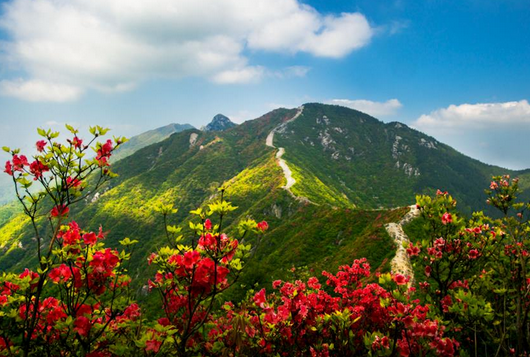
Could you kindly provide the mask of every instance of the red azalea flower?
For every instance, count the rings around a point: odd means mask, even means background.
[[[51,211],[50,213],[51,217],[62,217],[67,216],[69,212],[69,208],[64,205],[58,205],[60,206],[55,206]]]
[[[107,248],[103,251],[98,251],[93,255],[93,259],[90,263],[90,266],[94,268],[94,272],[101,273],[108,273],[119,263],[119,258],[116,252],[109,248]]]
[[[78,243],[81,238],[80,231],[79,227],[75,221],[73,221],[69,224],[69,228],[66,232],[61,233],[60,238],[62,238],[65,245],[74,245]]]
[[[473,259],[471,260],[477,259],[480,255],[478,251],[479,250],[473,249],[469,251],[468,255],[469,259]]]
[[[159,350],[162,344],[162,342],[157,340],[150,340],[146,341],[146,351],[152,351],[156,353],[158,353]]]
[[[321,285],[316,277],[310,277],[308,280],[307,285],[311,288],[317,290],[321,288]]]
[[[69,177],[66,179],[67,187],[68,188],[75,188],[79,187],[82,183],[82,181],[81,181],[76,178]]]
[[[83,316],[78,316],[80,317],[77,317],[74,323],[74,330],[82,336],[87,337],[89,332],[91,328],[91,323],[89,319],[87,317]]]
[[[37,272],[30,271],[27,267],[24,272],[19,275],[19,279],[23,279],[29,276],[30,277],[29,281],[32,282],[39,278],[39,274],[35,273]],[[34,283],[30,285],[31,289],[35,288],[37,285],[37,283]]]
[[[407,283],[408,279],[404,276],[401,274],[397,274],[392,277],[392,278],[397,285],[403,285]]]
[[[269,228],[267,227],[269,227],[267,222],[266,221],[262,221],[257,224],[257,228],[263,232]]]
[[[167,326],[171,324],[169,320],[170,319],[168,319],[164,317],[165,318],[162,318],[158,319],[158,323],[163,326]]]
[[[18,156],[19,155],[14,155],[12,160],[13,166],[15,171],[22,171],[24,166],[28,166],[29,164],[27,160],[26,156],[22,155]]]
[[[406,249],[407,254],[412,257],[414,256],[418,256],[420,252],[420,248],[416,246],[415,246],[411,243],[409,247],[409,248]]]
[[[43,151],[46,145],[47,144],[45,140],[41,140],[36,142],[36,146],[38,151],[41,152]]]
[[[95,233],[91,232],[83,235],[83,240],[86,245],[94,245],[97,241],[97,237]]]
[[[36,160],[30,164],[30,172],[34,175],[34,179],[35,181],[42,177],[44,172],[50,171],[49,170],[48,166],[47,166],[39,161],[40,160]]]
[[[204,223],[204,228],[208,231],[212,229],[212,223],[210,219],[206,219]]]
[[[67,265],[63,264],[60,265],[60,266],[51,270],[49,274],[49,277],[53,282],[58,283],[61,281],[64,282],[68,281],[71,278],[72,274],[70,269]]]
[[[265,289],[263,288],[257,293],[255,295],[253,299],[256,304],[262,308],[265,306],[266,300]]]
[[[72,145],[76,148],[79,149],[81,146],[83,141],[76,136],[75,135],[72,141]]]
[[[433,269],[429,266],[426,266],[425,269],[425,275],[428,277],[430,277],[432,270]]]
[[[5,169],[4,172],[11,176],[13,176],[13,168],[11,162],[12,161],[7,161],[5,165]]]
[[[150,265],[153,261],[153,260],[157,258],[159,256],[155,253],[151,253],[148,259],[148,264]]]
[[[452,222],[452,215],[449,213],[447,212],[442,215],[442,222],[445,226],[446,225]]]
[[[108,159],[110,158],[111,154],[113,148],[111,140],[107,140],[107,142],[101,146],[97,152],[96,159],[100,167],[104,166],[108,166]]]
[[[200,257],[200,256],[199,252],[195,251],[187,251],[184,255],[183,265],[188,269],[192,269],[194,264],[196,264]]]

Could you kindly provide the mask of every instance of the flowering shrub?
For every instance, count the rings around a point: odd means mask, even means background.
[[[1,335],[4,355],[12,355],[25,354],[25,340],[29,341],[28,355],[76,355],[78,350],[89,356],[109,355],[111,351],[121,350],[118,342],[123,342],[126,338],[124,327],[130,328],[129,324],[134,324],[140,316],[140,308],[128,299],[128,287],[130,280],[124,268],[124,262],[129,259],[129,254],[104,247],[104,233],[84,232],[74,221],[60,229],[48,269],[38,274],[27,269],[21,274],[4,274],[0,279],[0,302]],[[45,280],[38,299],[39,283]],[[136,242],[125,240],[121,243],[127,246]]]
[[[409,290],[403,285],[397,285],[390,274],[380,276],[381,285],[367,282],[366,278],[370,276],[370,267],[365,259],[357,260],[350,266],[340,266],[338,274],[322,273],[327,278],[326,285],[333,289],[332,293],[327,293],[316,277],[311,277],[305,282],[298,280],[294,282],[275,281],[272,286],[277,292],[267,295],[264,289],[250,295],[237,309],[232,303],[227,303],[222,307],[227,313],[216,320],[210,332],[205,354],[225,355],[231,352],[242,355],[320,356],[399,355],[428,355],[453,356],[458,345],[456,341],[444,337],[444,328],[439,322],[428,318],[429,307],[421,305],[410,297],[414,290]]]
[[[180,229],[174,226],[166,225],[166,232],[169,245],[152,254],[148,262],[157,266],[158,270],[153,280],[149,280],[149,288],[157,290],[161,297],[164,314],[142,340],[140,345],[145,347],[146,351],[168,355],[174,354],[184,356],[191,352],[197,352],[204,341],[204,325],[214,319],[211,313],[216,303],[216,298],[236,281],[243,268],[244,259],[250,256],[250,245],[246,245],[222,232],[223,217],[236,208],[222,198],[225,191],[221,191],[220,201],[209,205],[209,210],[198,209],[191,212],[201,219],[199,223],[190,222],[190,227],[195,233],[197,239],[192,239],[191,244],[184,244]],[[249,218],[239,223],[239,231],[242,238],[250,232],[256,233],[265,231],[268,227],[266,222],[257,223]],[[165,215],[177,212],[170,206],[162,205],[157,209]],[[218,224],[213,224],[208,216],[218,215]]]
[[[502,219],[493,219],[477,212],[467,221],[456,211],[456,201],[446,192],[438,191],[435,197],[417,196],[417,204],[423,217],[422,238],[416,239],[406,249],[414,264],[415,277],[386,273],[373,275],[365,258],[339,268],[337,273],[322,272],[322,278],[311,276],[304,280],[274,281],[271,290],[249,291],[245,300],[237,303],[223,301],[223,293],[236,282],[255,249],[243,241],[248,234],[260,235],[269,228],[267,223],[244,218],[230,236],[224,232],[223,221],[236,207],[225,201],[223,189],[217,201],[191,212],[197,218],[188,225],[194,236],[184,238],[181,228],[168,224],[170,216],[177,212],[171,205],[159,204],[156,208],[164,217],[167,244],[149,256],[148,263],[156,268],[156,273],[147,283],[149,290],[161,299],[156,320],[148,321],[130,295],[131,278],[127,274],[126,264],[137,241],[124,238],[121,250],[106,247],[104,230],[86,231],[69,218],[71,206],[99,188],[107,180],[113,177],[109,160],[113,152],[125,139],[97,143],[96,139],[106,133],[106,128],[91,128],[93,138],[86,145],[73,127],[67,126],[72,135],[65,144],[57,143],[58,132],[39,130],[44,139],[36,143],[37,154],[30,160],[16,150],[3,148],[13,156],[5,165],[5,172],[12,177],[18,198],[35,231],[37,266],[19,273],[3,273],[0,277],[0,356],[134,356],[138,355],[185,356],[209,355],[214,356],[449,356],[470,354],[523,355],[530,349],[530,271],[528,204],[517,203],[518,181],[507,176],[494,177],[487,192],[488,202],[502,212]],[[85,158],[90,146],[94,152],[93,158]],[[31,188],[36,182],[42,187],[41,193]]]
[[[5,172],[12,177],[17,195],[25,214],[30,218],[36,238],[36,255],[39,263],[35,272],[27,269],[21,274],[3,273],[0,279],[0,355],[78,355],[102,356],[121,349],[116,342],[125,337],[123,326],[136,321],[140,315],[139,307],[130,301],[127,294],[130,281],[123,264],[131,256],[127,253],[105,247],[102,241],[105,235],[101,229],[98,233],[84,231],[73,221],[65,224],[71,205],[85,198],[88,192],[95,190],[114,175],[110,170],[108,161],[113,151],[126,140],[120,137],[102,144],[95,141],[108,130],[100,127],[89,128],[93,138],[85,146],[74,128],[67,126],[73,137],[62,144],[55,140],[60,133],[38,129],[39,134],[45,139],[36,143],[37,153],[31,161],[17,150],[3,149],[13,156],[5,165]],[[95,153],[95,158],[86,160],[85,156],[91,147]],[[34,182],[39,182],[41,191],[31,189]],[[128,246],[136,242],[125,239],[121,244]],[[51,232],[48,236],[41,232]]]
[[[492,353],[522,355],[530,349],[529,326],[528,318],[530,311],[530,273],[526,268],[530,262],[529,241],[530,226],[526,215],[530,204],[517,203],[518,181],[506,175],[494,177],[487,192],[488,203],[500,210],[502,218],[494,220],[481,213],[474,213],[469,221],[460,218],[455,208],[457,202],[445,192],[438,192],[435,198],[423,196],[418,197],[418,202],[429,238],[411,245],[407,251],[415,263],[415,268],[425,279],[419,283],[423,301],[432,302],[453,337],[461,341],[464,349],[480,354],[484,351]]]

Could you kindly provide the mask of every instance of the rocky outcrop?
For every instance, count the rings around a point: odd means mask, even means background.
[[[207,125],[201,130],[206,131],[223,131],[231,128],[237,126],[237,124],[233,123],[230,119],[222,114],[217,114],[208,125]]]

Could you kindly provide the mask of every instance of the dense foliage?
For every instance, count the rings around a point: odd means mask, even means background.
[[[39,130],[44,139],[36,143],[38,152],[31,161],[16,150],[5,148],[13,157],[5,164],[5,172],[12,177],[20,203],[34,230],[34,251],[37,258],[36,266],[18,273],[4,272],[0,278],[0,355],[9,356],[192,356],[201,355],[224,356],[384,356],[525,355],[530,345],[530,271],[528,204],[518,202],[518,180],[505,176],[495,176],[487,191],[488,203],[500,211],[503,217],[495,220],[479,212],[466,221],[456,210],[456,201],[446,192],[439,191],[434,197],[418,196],[417,202],[422,214],[418,237],[406,249],[415,266],[415,276],[378,272],[374,274],[365,258],[355,259],[351,265],[341,265],[336,273],[323,270],[321,278],[305,272],[293,279],[275,280],[271,291],[249,289],[246,298],[235,302],[226,302],[226,292],[237,281],[248,262],[256,258],[256,248],[270,224],[246,218],[238,220],[234,234],[225,234],[227,216],[237,208],[225,200],[223,187],[211,204],[190,212],[195,218],[185,230],[169,223],[178,212],[163,199],[154,206],[164,221],[163,238],[166,244],[148,256],[148,264],[157,268],[144,288],[158,298],[157,309],[143,311],[130,288],[129,263],[138,241],[125,238],[120,240],[121,250],[105,247],[107,233],[101,227],[93,233],[70,219],[73,205],[113,176],[109,161],[113,151],[126,139],[120,138],[102,143],[95,142],[107,130],[99,127],[91,129],[94,138],[86,145],[75,129],[68,127],[72,135],[63,145],[57,141],[58,133]],[[31,189],[38,182],[43,191]],[[91,146],[95,156],[86,155]]]
[[[463,219],[456,210],[456,201],[446,192],[439,192],[435,198],[418,197],[418,204],[421,208],[424,224],[424,238],[409,247],[408,252],[414,258],[422,299],[433,305],[454,337],[458,339],[466,350],[473,351],[475,355],[489,354],[496,355],[522,355],[530,349],[530,324],[528,320],[530,312],[530,273],[527,267],[530,262],[529,245],[530,227],[528,213],[530,205],[516,200],[519,192],[518,180],[505,175],[494,177],[487,192],[487,202],[502,213],[502,219],[493,219],[480,212],[474,214],[470,220]]]
[[[195,218],[189,212],[197,207],[209,204],[220,186],[226,187],[226,195],[237,209],[226,219],[225,229],[227,233],[237,232],[237,222],[249,215],[270,222],[267,242],[256,251],[257,259],[250,261],[240,281],[250,287],[256,282],[264,284],[286,277],[285,271],[293,265],[321,269],[332,261],[335,266],[350,263],[351,255],[369,258],[372,269],[388,269],[387,263],[393,256],[392,241],[385,232],[384,224],[395,221],[395,214],[387,208],[411,205],[415,193],[432,194],[440,187],[450,191],[466,214],[485,205],[482,191],[492,175],[507,173],[521,177],[520,188],[527,189],[529,173],[511,172],[475,161],[442,144],[435,143],[437,150],[425,146],[434,139],[396,123],[383,123],[365,114],[347,108],[318,104],[306,104],[301,116],[287,125],[284,133],[276,132],[273,145],[286,148],[284,157],[297,181],[292,189],[295,194],[309,197],[318,205],[305,205],[295,200],[281,188],[285,183],[285,178],[275,159],[276,150],[265,145],[266,138],[272,130],[295,115],[296,110],[280,109],[222,132],[205,132],[193,129],[174,134],[162,141],[143,148],[123,160],[116,161],[113,153],[113,170],[120,176],[104,184],[98,192],[92,191],[86,199],[71,207],[71,214],[82,227],[97,227],[102,224],[109,232],[105,240],[109,247],[120,248],[119,241],[128,236],[141,241],[131,258],[132,274],[146,280],[153,270],[146,261],[152,251],[162,246],[164,234],[160,216],[152,213],[152,208],[161,197],[180,209],[173,219],[183,225],[185,235],[191,234],[187,222]],[[31,223],[10,206],[0,206],[0,270],[18,270],[37,264],[30,253],[33,240]],[[340,156],[337,160],[331,158],[332,151],[324,149],[319,133],[327,130]],[[397,161],[410,164],[421,171],[421,176],[408,176],[402,168],[395,167]],[[392,149],[397,136],[402,137],[398,146],[399,158],[394,160]],[[135,278],[132,285],[137,289],[142,288]],[[304,241],[304,248],[293,242]],[[370,210],[385,207],[379,213]],[[362,212],[354,207],[371,209]],[[241,289],[236,295],[245,295]],[[328,117],[328,124],[321,119]]]

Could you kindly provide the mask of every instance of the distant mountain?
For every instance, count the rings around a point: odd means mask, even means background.
[[[0,173],[0,206],[9,202],[15,199],[14,188],[13,182],[11,177],[5,174],[2,169]]]
[[[113,162],[124,158],[132,154],[138,150],[149,145],[159,142],[167,138],[172,134],[186,130],[193,129],[195,128],[189,124],[171,124],[152,130],[143,133],[133,137],[118,150],[113,157]]]
[[[230,119],[222,114],[217,114],[212,120],[210,123],[205,126],[202,130],[205,131],[223,131],[234,127],[238,124],[233,123]]]
[[[187,227],[191,210],[215,200],[220,186],[226,187],[226,196],[238,209],[225,223],[229,232],[239,219],[249,216],[269,221],[270,229],[256,249],[256,254],[239,282],[248,286],[284,277],[292,266],[333,270],[357,257],[368,257],[374,269],[386,270],[394,252],[394,246],[383,225],[398,220],[408,209],[391,209],[413,204],[417,193],[433,193],[438,189],[450,191],[468,211],[485,208],[483,188],[487,187],[491,175],[505,173],[521,177],[521,187],[530,188],[530,171],[512,171],[485,164],[465,156],[430,137],[399,123],[384,123],[366,114],[343,107],[311,103],[297,109],[277,109],[261,117],[222,131],[201,131],[194,129],[174,134],[164,140],[145,147],[115,163],[114,169],[120,176],[111,182],[99,193],[72,209],[70,217],[88,229],[96,229],[101,225],[108,231],[107,244],[114,247],[123,236],[141,241],[134,253],[131,274],[145,281],[152,272],[146,262],[148,254],[164,244],[162,218],[152,211],[152,204],[163,198],[171,201],[180,209],[172,221]],[[33,259],[27,247],[34,242],[28,222],[7,207],[0,211],[0,271],[29,265]]]

